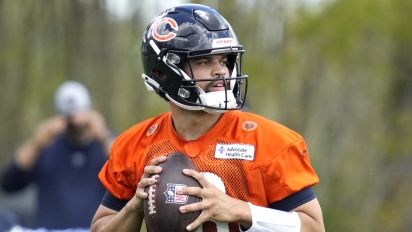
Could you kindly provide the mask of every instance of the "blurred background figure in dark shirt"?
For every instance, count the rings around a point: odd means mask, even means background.
[[[58,114],[47,119],[39,125],[31,137],[22,146],[18,148],[13,159],[4,170],[1,177],[1,188],[8,193],[16,193],[34,184],[37,193],[36,197],[35,210],[32,225],[21,225],[26,227],[52,229],[88,228],[93,215],[101,200],[104,190],[97,178],[97,174],[106,160],[113,137],[102,115],[93,108],[90,96],[85,86],[78,82],[72,81],[65,81],[57,90],[54,97],[54,102]],[[18,219],[13,219],[17,223]]]

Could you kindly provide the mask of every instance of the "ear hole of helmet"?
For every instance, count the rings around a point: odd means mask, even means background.
[[[157,69],[156,69],[152,70],[153,77],[154,76],[160,80],[163,81],[167,80],[166,79],[166,75],[161,71]]]
[[[198,100],[198,96],[199,94],[197,89],[196,86],[192,85],[188,84],[190,85],[181,86],[178,91],[178,96],[182,98],[186,101],[190,103],[191,102],[197,102]]]

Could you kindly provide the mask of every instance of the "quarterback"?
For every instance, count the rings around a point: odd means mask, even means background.
[[[112,145],[109,159],[100,172],[99,179],[107,190],[92,222],[92,231],[139,231],[144,217],[142,203],[147,196],[144,189],[157,181],[150,175],[162,173],[162,169],[158,165],[167,159],[167,155],[176,152],[182,152],[193,161],[199,171],[184,169],[184,174],[196,178],[202,187],[187,187],[180,189],[179,194],[198,196],[203,201],[179,207],[181,213],[201,210],[200,216],[186,227],[188,231],[220,232],[225,231],[282,231],[286,232],[309,231],[324,231],[321,207],[312,188],[320,180],[311,165],[308,151],[303,138],[299,134],[284,126],[260,116],[251,113],[240,111],[244,105],[247,91],[248,77],[242,73],[242,57],[244,51],[229,23],[215,10],[206,6],[195,4],[188,4],[174,7],[163,12],[150,23],[142,36],[141,53],[144,70],[142,78],[149,90],[153,90],[169,104],[170,111],[136,124],[121,134]]]

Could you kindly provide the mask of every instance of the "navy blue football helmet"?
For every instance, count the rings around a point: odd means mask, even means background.
[[[144,71],[142,76],[149,90],[153,90],[167,101],[171,101],[178,106],[188,110],[204,110],[210,112],[216,112],[243,108],[247,91],[247,75],[242,75],[242,56],[244,49],[239,43],[235,34],[229,23],[215,10],[209,7],[197,4],[186,4],[165,10],[150,23],[143,35],[141,47],[141,53]],[[225,91],[206,92],[197,85],[199,81],[194,78],[193,73],[189,74],[181,70],[184,64],[193,58],[206,56],[215,54],[227,54],[227,66],[229,70],[230,76],[203,80],[201,81],[224,81]]]

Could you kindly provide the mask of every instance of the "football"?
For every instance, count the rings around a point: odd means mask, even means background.
[[[148,194],[148,198],[144,200],[143,205],[145,218],[148,230],[151,232],[180,232],[186,231],[185,227],[192,222],[200,215],[200,211],[181,213],[179,211],[179,207],[183,205],[195,203],[201,201],[199,197],[184,195],[180,195],[176,193],[177,189],[187,186],[188,187],[201,187],[197,180],[191,177],[185,175],[182,171],[184,169],[192,169],[196,170],[196,167],[191,160],[181,153],[176,152],[169,155],[166,161],[160,164],[162,172],[158,175],[153,176],[158,180],[156,184],[152,185],[145,190]]]

